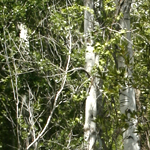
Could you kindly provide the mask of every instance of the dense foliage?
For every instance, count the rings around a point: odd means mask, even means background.
[[[51,149],[55,150],[64,149],[83,149],[83,135],[84,113],[85,101],[90,83],[89,74],[84,70],[85,62],[85,52],[83,26],[84,18],[84,10],[83,1],[79,0],[55,0],[51,1],[47,0],[18,0],[2,0],[0,3],[0,56],[0,120],[0,150],[17,149],[19,150],[26,149],[35,139],[36,141],[29,149]],[[135,0],[132,5],[131,16],[131,29],[134,54],[134,67],[133,82],[128,78],[125,77],[125,70],[119,71],[117,67],[117,56],[121,55],[125,57],[127,66],[129,61],[125,54],[126,43],[122,42],[121,38],[126,31],[122,30],[118,30],[118,21],[122,16],[122,14],[116,15],[116,5],[114,0],[105,0],[101,7],[96,0],[94,12],[95,17],[94,24],[94,29],[92,34],[94,43],[95,52],[99,54],[99,65],[93,68],[92,74],[101,80],[100,90],[102,94],[100,97],[99,107],[100,109],[96,120],[98,130],[96,136],[101,137],[104,149],[123,149],[122,128],[127,128],[125,122],[126,116],[120,114],[119,99],[119,88],[127,82],[136,89],[137,113],[132,113],[133,117],[138,117],[138,126],[137,131],[140,136],[140,144],[142,150],[150,149],[150,91],[150,8],[150,4],[149,0]],[[20,24],[29,31],[26,40],[20,38]],[[99,138],[95,146],[99,147]]]

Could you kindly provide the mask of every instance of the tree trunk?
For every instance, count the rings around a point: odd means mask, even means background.
[[[85,140],[85,149],[88,150],[94,150],[94,147],[96,139],[96,124],[94,121],[96,117],[97,109],[96,91],[95,79],[92,76],[91,78],[91,83],[87,99],[86,98],[85,115],[85,123],[84,127],[85,135],[84,134]],[[90,33],[92,31],[93,27],[93,17],[92,13],[87,10],[90,8],[90,11],[93,10],[93,0],[85,0],[84,4],[87,9],[85,10],[84,19],[84,29],[86,48],[85,56],[86,66],[86,71],[90,74],[93,67],[96,61],[96,56],[94,52],[93,51],[94,49],[92,45],[93,43]]]
[[[120,105],[121,113],[127,115],[126,123],[128,124],[128,128],[124,131],[123,136],[124,146],[124,150],[138,150],[140,149],[138,141],[139,141],[139,139],[137,133],[135,133],[136,129],[137,120],[136,118],[132,118],[131,115],[132,112],[136,111],[136,106],[135,93],[134,88],[125,81],[125,86],[124,86],[120,89],[120,93],[119,97],[120,101]],[[118,4],[118,10],[122,12],[123,13],[123,17],[120,21],[122,30],[123,29],[126,30],[126,34],[125,37],[121,38],[125,41],[127,41],[127,48],[126,53],[127,53],[126,57],[129,58],[129,64],[128,67],[125,63],[125,57],[124,59],[121,55],[118,59],[118,68],[121,69],[125,69],[127,73],[126,72],[126,77],[131,79],[132,81],[132,66],[134,61],[133,54],[131,37],[130,24],[130,9],[132,1],[133,0],[121,0]]]

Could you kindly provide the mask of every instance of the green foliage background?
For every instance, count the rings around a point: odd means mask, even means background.
[[[71,34],[71,59],[65,85],[58,99],[57,104],[50,123],[45,133],[37,142],[37,148],[40,150],[52,149],[56,150],[61,149],[82,149],[83,138],[84,110],[85,101],[90,82],[88,78],[88,75],[84,69],[85,62],[84,57],[85,50],[83,33],[84,11],[83,1],[73,0],[69,1],[27,0],[29,1],[21,0],[17,1],[11,0],[2,0],[0,3],[0,68],[0,107],[0,149],[5,150],[12,149],[25,149],[39,134],[44,127],[52,110],[56,94],[60,89],[62,84],[69,53],[70,42],[69,31]],[[117,55],[125,56],[125,52],[126,42],[121,42],[121,37],[124,35],[125,31],[118,32],[115,25],[121,16],[115,16],[116,12],[116,6],[113,0],[105,0],[103,3],[103,10],[99,5],[95,5],[95,21],[100,25],[95,24],[93,32],[93,36],[95,52],[99,54],[99,66],[95,66],[92,73],[99,78],[102,82],[100,89],[102,92],[100,99],[100,109],[97,118],[97,136],[102,138],[103,145],[103,149],[116,149],[121,150],[123,147],[122,128],[126,128],[125,121],[126,116],[120,114],[119,99],[119,88],[127,82],[141,93],[137,99],[137,113],[132,115],[138,117],[138,132],[140,136],[140,141],[141,149],[145,150],[149,148],[150,130],[150,104],[149,100],[150,96],[150,39],[150,4],[149,0],[136,0],[132,7],[131,14],[131,20],[132,38],[134,53],[134,67],[133,82],[129,79],[125,77],[125,70],[117,71]],[[20,23],[25,25],[28,30],[29,47],[26,47],[24,42],[19,37],[20,31],[18,27]],[[125,58],[127,66],[129,61],[128,58]],[[97,149],[99,146],[99,142],[97,139]],[[35,149],[35,145],[30,149]]]

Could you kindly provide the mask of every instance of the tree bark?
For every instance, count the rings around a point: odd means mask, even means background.
[[[136,107],[135,92],[134,88],[125,81],[125,86],[124,86],[120,89],[120,93],[119,97],[120,101],[120,109],[122,114],[126,114],[127,116],[127,118],[126,123],[128,124],[128,128],[124,131],[123,136],[124,146],[124,150],[140,150],[139,142],[139,138],[137,133],[135,133],[136,130],[137,120],[136,118],[132,118],[131,115],[132,112],[136,111]],[[127,55],[125,56],[129,59],[129,63],[128,67],[125,63],[125,58],[124,58],[121,56],[119,56],[118,61],[118,68],[121,69],[125,69],[127,73],[126,74],[126,78],[130,78],[132,81],[132,72],[134,59],[133,56],[132,43],[131,39],[130,22],[130,9],[132,1],[133,0],[121,0],[118,4],[118,12],[122,12],[123,13],[123,17],[120,21],[122,30],[123,29],[126,30],[126,34],[125,37],[121,38],[125,41],[127,41],[127,46],[126,51]]]
[[[97,109],[96,90],[95,80],[92,76],[91,78],[91,83],[87,99],[86,98],[85,115],[85,123],[84,127],[85,135],[84,133],[85,143],[84,148],[87,150],[94,150],[94,147],[96,139],[96,122],[94,121],[96,118]],[[92,45],[93,43],[92,38],[90,34],[93,28],[93,14],[90,12],[93,8],[93,0],[86,0],[84,1],[84,5],[86,8],[84,14],[84,30],[85,38],[86,50],[85,55],[86,67],[86,71],[90,74],[92,69],[96,62],[96,56],[94,52],[93,51],[94,49]],[[90,7],[90,10],[88,10]]]

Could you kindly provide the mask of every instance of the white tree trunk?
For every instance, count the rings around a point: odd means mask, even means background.
[[[94,150],[94,147],[96,139],[96,124],[94,121],[96,117],[97,109],[97,103],[96,88],[95,79],[91,77],[91,84],[90,89],[88,94],[89,94],[86,100],[85,113],[85,123],[84,127],[85,135],[85,149],[88,150]],[[91,12],[89,12],[86,8],[85,12],[84,17],[84,29],[86,48],[85,58],[86,64],[86,71],[90,74],[92,69],[96,62],[96,56],[94,52],[93,51],[94,49],[92,45],[93,42],[91,37],[90,32],[93,28],[93,16]],[[93,0],[85,0],[85,1],[84,5],[91,10],[93,10]]]
[[[125,132],[123,133],[124,149],[125,150],[140,150],[139,142],[139,138],[137,134],[137,133],[134,132],[136,131],[137,119],[135,118],[131,118],[130,115],[133,111],[136,111],[136,106],[135,93],[134,88],[127,84],[126,82],[126,86],[122,87],[122,88],[120,91],[120,95],[119,97],[120,101],[120,105],[121,113],[123,114],[127,114],[128,119],[126,120],[129,126]],[[122,39],[125,40],[126,40],[128,44],[127,45],[127,57],[129,57],[129,64],[131,65],[126,66],[125,61],[123,57],[119,57],[118,64],[118,68],[125,68],[127,72],[126,77],[132,79],[132,65],[134,61],[133,54],[131,37],[130,24],[130,8],[132,1],[133,0],[120,0],[119,4],[118,2],[119,12],[120,10],[123,14],[123,17],[120,22],[121,24],[122,29],[124,29],[127,31],[126,34],[125,38]]]
[[[21,44],[24,44],[20,46],[24,46],[24,48],[25,48],[29,47],[29,43],[28,36],[27,28],[24,24],[20,23],[19,25],[18,23],[18,27],[20,31],[20,36],[19,34],[20,38]]]

